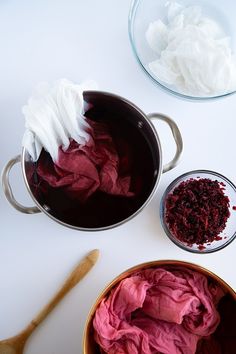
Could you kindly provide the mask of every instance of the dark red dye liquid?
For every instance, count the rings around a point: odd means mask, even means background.
[[[151,132],[149,126],[145,128],[145,120],[142,121],[142,116],[138,117],[138,113],[133,110],[126,104],[119,101],[110,102],[108,97],[105,103],[104,98],[100,99],[92,96],[90,101],[93,106],[86,114],[89,119],[104,122],[108,127],[119,155],[123,154],[121,141],[129,144],[129,151],[131,183],[131,189],[134,193],[134,197],[126,197],[110,195],[101,191],[97,191],[93,194],[83,203],[70,198],[59,188],[52,188],[37,175],[36,169],[29,184],[33,194],[42,207],[51,215],[57,219],[65,223],[76,227],[89,228],[100,228],[109,226],[120,222],[126,219],[137,211],[148,198],[155,184],[157,172],[159,168],[159,160],[158,151],[153,151],[155,144],[156,144],[153,132]],[[39,159],[46,156],[49,164],[53,163],[50,156],[46,151],[42,151],[41,155]],[[32,161],[25,164],[26,174],[32,167]]]

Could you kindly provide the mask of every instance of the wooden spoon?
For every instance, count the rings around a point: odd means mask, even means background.
[[[42,310],[29,324],[26,328],[17,335],[4,340],[0,341],[0,354],[22,354],[26,342],[28,338],[34,330],[46,317],[69,291],[84,277],[93,266],[96,262],[99,256],[99,250],[96,249],[92,251],[85,257],[82,260],[72,272],[65,282],[61,289],[57,293],[52,299]]]

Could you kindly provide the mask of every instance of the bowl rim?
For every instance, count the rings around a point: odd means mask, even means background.
[[[133,26],[136,15],[136,12],[140,3],[143,0],[132,0],[130,7],[128,18],[128,32],[132,50],[137,61],[145,74],[150,78],[152,82],[171,95],[188,101],[199,102],[204,102],[212,100],[216,100],[224,98],[235,94],[236,90],[224,94],[220,94],[212,96],[193,96],[181,93],[172,89],[171,89],[160,82],[152,76],[145,66],[142,62],[137,51],[134,38],[134,33]]]
[[[236,192],[236,187],[228,178],[221,174],[217,172],[211,170],[201,169],[196,169],[198,170],[193,170],[182,174],[173,180],[167,187],[164,192],[160,202],[160,218],[163,229],[170,240],[176,245],[182,249],[189,252],[199,254],[207,254],[215,252],[221,250],[227,246],[236,239],[236,230],[230,238],[224,243],[219,246],[212,249],[192,249],[174,237],[170,231],[165,221],[164,213],[165,207],[165,202],[166,198],[169,193],[180,180],[185,178],[194,174],[208,174],[222,179]]]
[[[149,261],[135,265],[125,270],[117,276],[105,286],[105,288],[100,292],[95,301],[90,309],[86,319],[83,332],[82,343],[83,354],[89,354],[88,350],[89,340],[89,332],[92,322],[93,317],[98,306],[106,295],[111,291],[114,286],[115,286],[121,281],[129,276],[136,271],[150,268],[155,267],[159,268],[167,266],[180,266],[185,267],[188,269],[194,270],[201,273],[217,282],[221,287],[229,293],[236,302],[236,293],[234,289],[219,276],[213,272],[202,266],[191,262],[179,260],[164,259],[162,260],[157,260]]]

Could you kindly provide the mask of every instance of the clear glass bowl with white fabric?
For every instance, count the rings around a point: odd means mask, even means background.
[[[147,75],[154,83],[168,92],[178,97],[193,100],[210,100],[231,95],[236,92],[236,58],[234,54],[236,51],[236,24],[235,20],[236,6],[236,2],[227,0],[223,2],[212,0],[200,0],[196,2],[192,2],[184,0],[173,1],[159,0],[132,0],[129,16],[129,34],[132,48],[136,58],[141,67]],[[225,64],[228,59],[222,61],[219,57],[208,58],[205,50],[199,49],[199,55],[196,60],[203,60],[200,66],[194,66],[190,75],[193,82],[201,79],[199,85],[204,84],[211,86],[208,93],[205,86],[203,92],[192,92],[172,83],[168,83],[159,77],[163,77],[163,70],[158,73],[153,68],[150,68],[150,64],[163,57],[163,51],[159,56],[150,46],[147,40],[147,31],[150,24],[160,20],[166,25],[170,25],[167,16],[168,8],[168,3],[177,3],[184,7],[199,5],[202,11],[202,16],[214,21],[222,29],[223,41],[229,41],[227,45],[231,50],[233,67],[232,71],[235,75],[228,75],[228,78],[235,77],[233,81],[233,85],[221,85],[222,81],[221,78],[225,78],[226,69]],[[215,91],[218,83],[221,87],[229,87],[225,90]],[[178,70],[182,70],[186,72],[189,68],[181,64]],[[191,48],[185,47],[187,54],[191,56]],[[179,57],[172,57],[172,65],[174,60],[179,60]],[[209,73],[210,81],[204,81]],[[170,51],[164,55],[169,56],[171,52]],[[176,47],[172,49],[176,52]],[[194,56],[189,59],[194,60]],[[161,41],[164,39],[159,36]],[[168,44],[172,46],[173,42]],[[182,81],[186,79],[181,77]],[[155,43],[159,46],[160,43]]]

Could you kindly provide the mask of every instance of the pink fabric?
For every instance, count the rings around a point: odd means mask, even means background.
[[[130,175],[131,165],[131,160],[129,146],[123,141],[119,142],[119,149],[123,153],[119,156],[115,145],[106,125],[102,123],[98,123],[90,120],[89,123],[91,127],[91,140],[87,145],[81,146],[72,140],[68,149],[64,152],[60,147],[58,161],[54,163],[42,154],[38,161],[37,174],[51,186],[57,188],[63,188],[66,194],[72,198],[84,201],[97,190],[110,194],[130,197],[134,194],[130,191],[131,179]]]
[[[93,323],[96,341],[105,353],[114,354],[155,354],[159,353],[168,354],[195,354],[199,339],[211,335],[216,329],[220,320],[216,307],[217,303],[223,295],[223,291],[217,286],[209,283],[207,278],[203,275],[194,271],[180,268],[152,268],[136,273],[130,277],[123,280],[111,292],[109,296],[102,301],[96,311]]]

